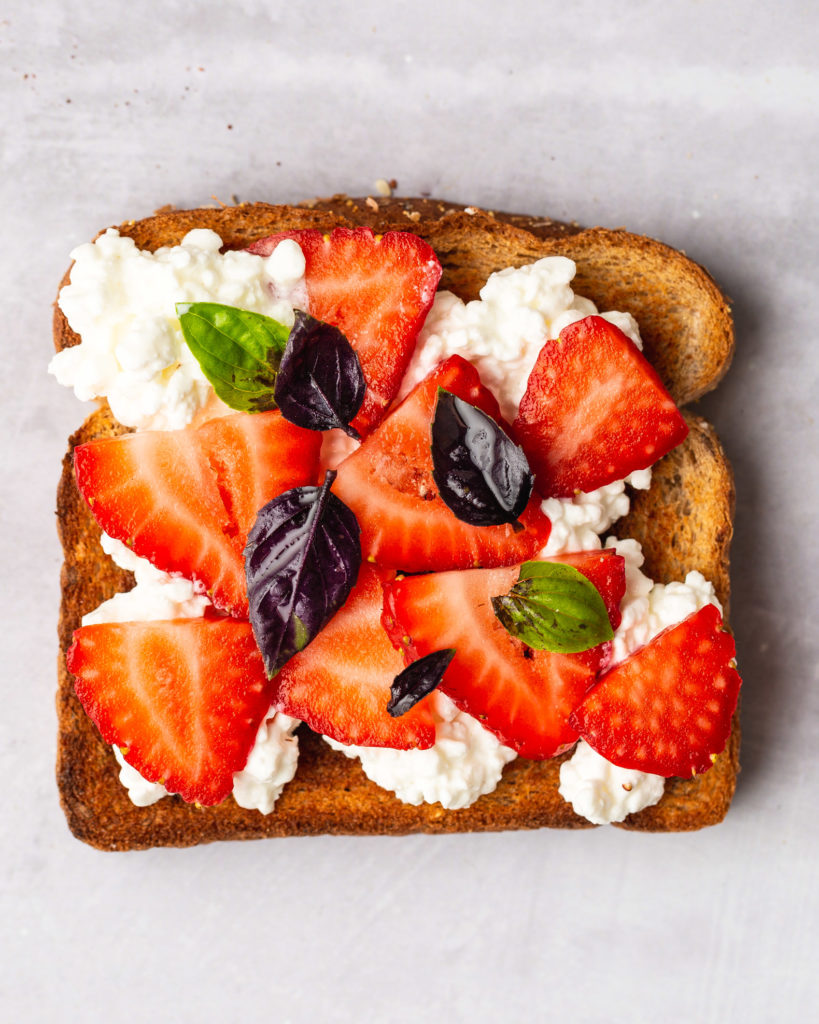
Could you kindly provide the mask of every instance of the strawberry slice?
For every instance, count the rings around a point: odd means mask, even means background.
[[[259,510],[273,498],[292,488],[316,483],[318,472],[318,462],[322,439],[320,432],[303,429],[285,420],[278,410],[264,413],[230,415],[209,420],[198,429],[200,442],[216,477],[220,493],[232,522],[227,532],[235,537],[237,547],[242,552]]]
[[[526,453],[540,490],[546,496],[568,497],[579,491],[591,491],[649,466],[681,442],[689,429],[657,374],[630,339],[617,328],[599,316],[590,316],[565,328],[556,341],[550,341],[542,348],[529,379],[514,426],[515,437]]]
[[[276,234],[254,243],[248,251],[263,256],[270,255],[281,240],[291,237],[300,245],[306,260],[305,279],[310,315],[337,326],[347,337],[357,352],[367,385],[364,403],[351,424],[364,436],[380,421],[397,393],[413,352],[418,333],[431,306],[441,273],[441,266],[432,248],[419,237],[407,232],[391,232],[376,236],[369,227],[337,228],[329,236],[313,229]]]
[[[499,739],[525,757],[543,759],[561,752],[578,738],[568,719],[595,679],[603,661],[609,654],[609,643],[578,654],[558,654],[529,648],[505,629],[492,610],[491,598],[508,592],[518,579],[520,566],[439,573],[397,579],[385,586],[384,624],[393,640],[411,660],[444,648],[456,648],[456,653],[439,686],[459,707],[480,720]],[[611,580],[611,590],[602,592],[608,607],[624,589],[624,570],[620,559],[619,579],[614,556],[605,556],[613,564],[601,574],[599,565],[592,570],[606,587]]]
[[[664,776],[688,776],[706,771],[727,741],[742,679],[734,667],[735,643],[731,635],[722,629],[722,618],[716,607],[710,603],[678,624],[664,630],[642,648],[606,672],[573,713],[570,721],[581,736],[601,755],[618,766]]]
[[[520,519],[525,529],[515,534],[512,525],[474,527],[458,519],[439,496],[432,476],[431,427],[438,387],[442,387],[500,420],[499,408],[493,395],[482,385],[476,369],[459,356],[450,357],[421,382],[352,455],[340,464],[333,490],[355,512],[361,528],[362,555],[369,561],[410,572],[503,565],[524,561],[540,550],[547,541],[552,524],[540,510],[540,498],[534,493]]]
[[[67,659],[79,699],[106,742],[121,747],[128,762],[150,781],[160,782],[187,801],[211,806],[225,799],[233,789],[233,773],[244,769],[260,723],[271,705],[270,688],[249,624],[223,618],[88,625],[76,631]]]
[[[148,431],[97,440],[77,447],[73,455],[78,488],[102,529],[165,572],[178,573],[201,584],[218,607],[244,618],[248,612],[243,558],[229,535],[231,521],[196,429],[177,431]]]
[[[382,581],[386,574],[362,564],[358,580],[346,603],[307,647],[288,661],[275,679],[274,701],[278,710],[304,721],[315,731],[344,744],[399,748],[429,748],[435,742],[435,727],[428,697],[422,700],[399,718],[391,718],[386,709],[391,696],[390,686],[404,667],[402,657],[393,647],[381,623],[383,604]]]
[[[246,581],[242,552],[249,531],[261,506],[290,488],[316,482],[321,434],[291,425],[276,411],[258,414],[241,413],[211,419],[199,427],[176,431],[148,431],[89,442],[74,449],[75,471],[79,488],[101,528],[164,571],[180,574],[201,584],[217,607],[239,617],[247,617]]]

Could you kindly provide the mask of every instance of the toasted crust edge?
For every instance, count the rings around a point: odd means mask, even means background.
[[[557,793],[560,759],[546,762],[516,761],[508,766],[497,789],[464,811],[445,811],[438,805],[407,806],[366,779],[359,765],[334,752],[302,726],[300,763],[296,778],[287,785],[271,816],[240,809],[231,799],[213,809],[196,809],[171,796],[148,808],[135,808],[118,780],[114,757],[80,707],[65,665],[65,653],[82,614],[133,582],[101,553],[99,531],[75,489],[71,453],[78,442],[121,432],[104,403],[70,440],[58,492],[58,528],[65,555],[62,577],[58,711],[59,732],[57,774],[61,802],[72,833],[90,845],[107,850],[189,845],[217,840],[316,834],[404,834],[412,832],[494,831],[517,828],[591,828]],[[213,227],[234,248],[286,227],[314,227],[327,231],[341,222],[415,231],[430,241],[444,263],[444,286],[472,298],[490,271],[553,254],[570,255],[578,264],[579,291],[605,307],[633,309],[642,325],[645,313],[623,293],[622,249],[634,246],[655,258],[685,259],[685,288],[702,287],[709,316],[720,320],[713,356],[681,390],[695,397],[714,386],[727,368],[733,349],[733,332],[727,305],[709,275],[690,260],[652,240],[604,229],[581,231],[577,226],[513,215],[490,214],[432,200],[379,200],[377,211],[365,202],[337,197],[296,208],[255,204],[249,207],[158,212],[154,217],[120,226],[142,248],[178,243],[191,227]],[[657,466],[651,491],[638,494],[618,532],[644,542],[647,571],[661,582],[680,577],[695,567],[712,580],[723,603],[728,601],[728,553],[732,528],[734,492],[730,468],[712,426],[698,417],[687,416],[691,430],[688,440]],[[721,822],[732,799],[738,770],[739,729],[736,715],[731,739],[712,770],[691,780],[670,780],[661,803],[627,819],[621,827],[644,831],[683,831]],[[679,503],[696,492],[698,513],[708,508],[707,528],[694,532]],[[57,351],[78,341],[55,303],[54,338]],[[605,283],[592,286],[594,260],[613,251],[621,253],[601,276]],[[463,259],[464,240],[479,234],[483,260]],[[668,372],[691,361],[668,358],[663,364]],[[667,339],[654,343],[659,352],[669,348]],[[625,295],[621,302],[607,300],[609,294]]]

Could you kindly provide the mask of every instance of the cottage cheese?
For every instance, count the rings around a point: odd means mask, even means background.
[[[179,246],[161,248],[154,253],[139,250],[132,239],[121,236],[113,227],[96,239],[73,250],[70,283],[61,290],[58,301],[72,329],[83,337],[80,344],[57,353],[48,367],[61,384],[72,387],[81,401],[107,396],[113,414],[121,423],[141,429],[177,429],[186,426],[210,397],[213,391],[183,338],[174,305],[179,302],[212,301],[263,313],[289,326],[293,324],[295,304],[305,308],[304,257],[296,241],[284,240],[267,258],[240,251],[220,252],[222,241],[217,233],[202,228],[189,232]]]
[[[156,568],[147,560],[136,555],[124,544],[103,533],[100,540],[103,550],[120,568],[134,573],[137,585],[129,591],[116,594],[92,611],[83,616],[82,625],[136,621],[152,621],[201,617],[212,603],[206,596],[197,592],[193,583],[181,577],[174,577]]]
[[[146,559],[138,557],[124,544],[104,534],[100,538],[103,549],[121,568],[135,573],[136,585],[131,591],[118,594],[83,617],[82,625],[110,622],[149,621],[202,617],[210,603],[207,597],[198,593],[191,582],[180,577],[173,577],[153,567]],[[270,813],[285,784],[295,776],[298,758],[298,738],[293,734],[300,721],[280,714],[272,707],[259,729],[245,768],[234,775],[233,796],[239,806]],[[147,780],[124,759],[116,746],[114,752],[120,767],[119,777],[134,804],[141,807],[152,804],[168,794],[164,786]]]
[[[508,268],[491,275],[480,292],[480,299],[465,303],[449,291],[438,292],[421,332],[399,396],[403,397],[441,361],[452,355],[460,355],[477,367],[483,383],[496,395],[503,415],[510,422],[515,418],[532,369],[544,344],[571,323],[598,312],[594,302],[575,294],[569,284],[576,274],[575,262],[564,257],[547,257],[521,268]],[[628,313],[613,312],[600,314],[621,329],[642,349],[642,345],[636,320]]]
[[[622,621],[615,633],[613,644],[613,662],[618,663],[647,643],[665,628],[681,621],[709,603],[722,610],[711,583],[698,572],[689,572],[684,582],[657,585],[640,570],[644,559],[639,541],[608,538],[605,546],[614,547],[626,560],[626,592],[621,605]],[[664,777],[618,767],[609,762],[581,740],[572,757],[561,765],[559,792],[578,814],[597,824],[622,821],[626,816],[658,802],[664,791]]]
[[[378,785],[395,793],[402,802],[414,805],[439,802],[445,809],[459,809],[468,807],[482,795],[493,791],[500,779],[504,766],[516,757],[515,751],[505,746],[473,717],[457,709],[453,702],[440,691],[434,691],[432,711],[436,721],[436,740],[433,746],[425,750],[403,750],[343,745],[325,737],[330,746],[351,758],[359,758],[365,774]]]
[[[662,797],[664,790],[664,779],[660,776],[617,767],[598,754],[585,741],[580,740],[571,759],[561,764],[559,794],[572,805],[574,811],[594,824],[604,824],[623,821],[626,816],[657,803]]]

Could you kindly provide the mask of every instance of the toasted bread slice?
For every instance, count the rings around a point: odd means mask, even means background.
[[[100,532],[75,487],[71,454],[75,445],[123,431],[104,403],[70,440],[58,493],[58,526],[65,554],[60,618],[58,784],[69,826],[77,837],[101,849],[135,849],[156,846],[186,846],[215,840],[329,833],[364,834],[476,831],[547,827],[590,828],[557,793],[560,759],[542,762],[519,759],[507,767],[498,788],[465,810],[449,811],[437,805],[407,806],[368,780],[358,764],[335,752],[302,725],[298,771],[268,816],[239,808],[231,798],[215,808],[199,809],[171,796],[147,808],[134,807],[120,783],[114,756],[78,703],[64,657],[82,615],[134,581],[103,554],[98,542]],[[378,230],[409,229],[429,240],[445,268],[442,286],[473,299],[491,271],[555,254],[566,255],[578,262],[577,290],[605,308],[627,309],[638,318],[649,355],[679,403],[689,401],[715,386],[727,367],[734,347],[730,316],[725,300],[707,273],[684,256],[656,242],[620,231],[580,229],[545,219],[483,212],[430,200],[354,200],[338,197],[294,207],[260,205],[166,212],[119,227],[145,249],[178,243],[191,227],[212,227],[231,248],[243,247],[271,232],[298,227],[321,228],[366,223]],[[618,535],[635,537],[645,546],[646,572],[662,583],[681,578],[695,568],[711,579],[723,604],[729,597],[728,552],[732,529],[734,492],[730,468],[712,428],[702,419],[687,414],[691,430],[687,441],[655,467],[651,490],[636,495],[630,515],[615,527]],[[727,748],[710,771],[691,780],[670,780],[661,803],[628,818],[622,827],[654,831],[690,830],[716,823],[724,817],[733,794],[738,768],[739,729],[737,719]],[[55,306],[55,345],[59,350],[78,341]]]

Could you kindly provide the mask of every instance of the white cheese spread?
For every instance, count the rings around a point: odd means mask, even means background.
[[[563,328],[580,319],[599,312],[594,303],[574,293],[569,284],[576,274],[575,262],[564,257],[547,257],[520,268],[508,268],[491,275],[480,292],[480,299],[466,303],[448,291],[438,292],[421,332],[399,395],[403,397],[440,362],[452,355],[460,355],[476,366],[484,384],[495,394],[504,417],[510,422],[515,418],[532,369],[543,346],[549,340],[556,339]],[[630,314],[615,312],[599,314],[625,332],[638,347],[642,346],[636,321]]]
[[[604,824],[623,821],[627,815],[634,813],[658,802],[664,793],[664,779],[660,776],[617,767],[598,754],[584,741],[580,739],[572,757],[561,765],[559,793],[568,802],[572,804],[574,811],[594,824]]]
[[[222,241],[217,233],[202,228],[189,232],[178,246],[161,248],[153,253],[138,249],[133,240],[111,228],[94,241],[75,248],[69,284],[61,290],[58,302],[72,329],[81,336],[82,342],[55,355],[48,367],[62,385],[73,387],[79,400],[107,397],[113,414],[122,424],[140,429],[178,429],[187,425],[213,392],[183,337],[175,309],[175,303],[205,301],[227,304],[265,314],[289,326],[293,324],[293,305],[305,306],[304,257],[296,241],[286,239],[266,258],[243,251],[220,252]]]
[[[414,805],[437,802],[447,809],[467,808],[482,795],[493,791],[499,782],[504,766],[516,757],[515,751],[505,746],[473,717],[457,709],[453,702],[440,691],[433,694],[433,712],[436,722],[436,739],[433,746],[425,750],[407,750],[343,745],[324,737],[330,745],[351,758],[359,758],[365,774],[381,788],[393,791],[402,802]]]
[[[122,568],[135,573],[136,585],[131,591],[118,594],[83,617],[82,625],[111,622],[150,621],[201,617],[210,603],[207,597],[196,592],[193,583],[180,577],[173,577],[155,568],[145,559],[135,555],[127,546],[103,533],[101,543],[104,551]],[[295,776],[298,758],[298,737],[293,734],[300,722],[271,708],[259,729],[245,768],[234,775],[233,797],[240,807],[270,813],[285,784]],[[138,806],[148,806],[169,793],[164,786],[147,780],[124,759],[116,746],[114,752],[120,765],[120,780],[127,789],[131,801]]]

